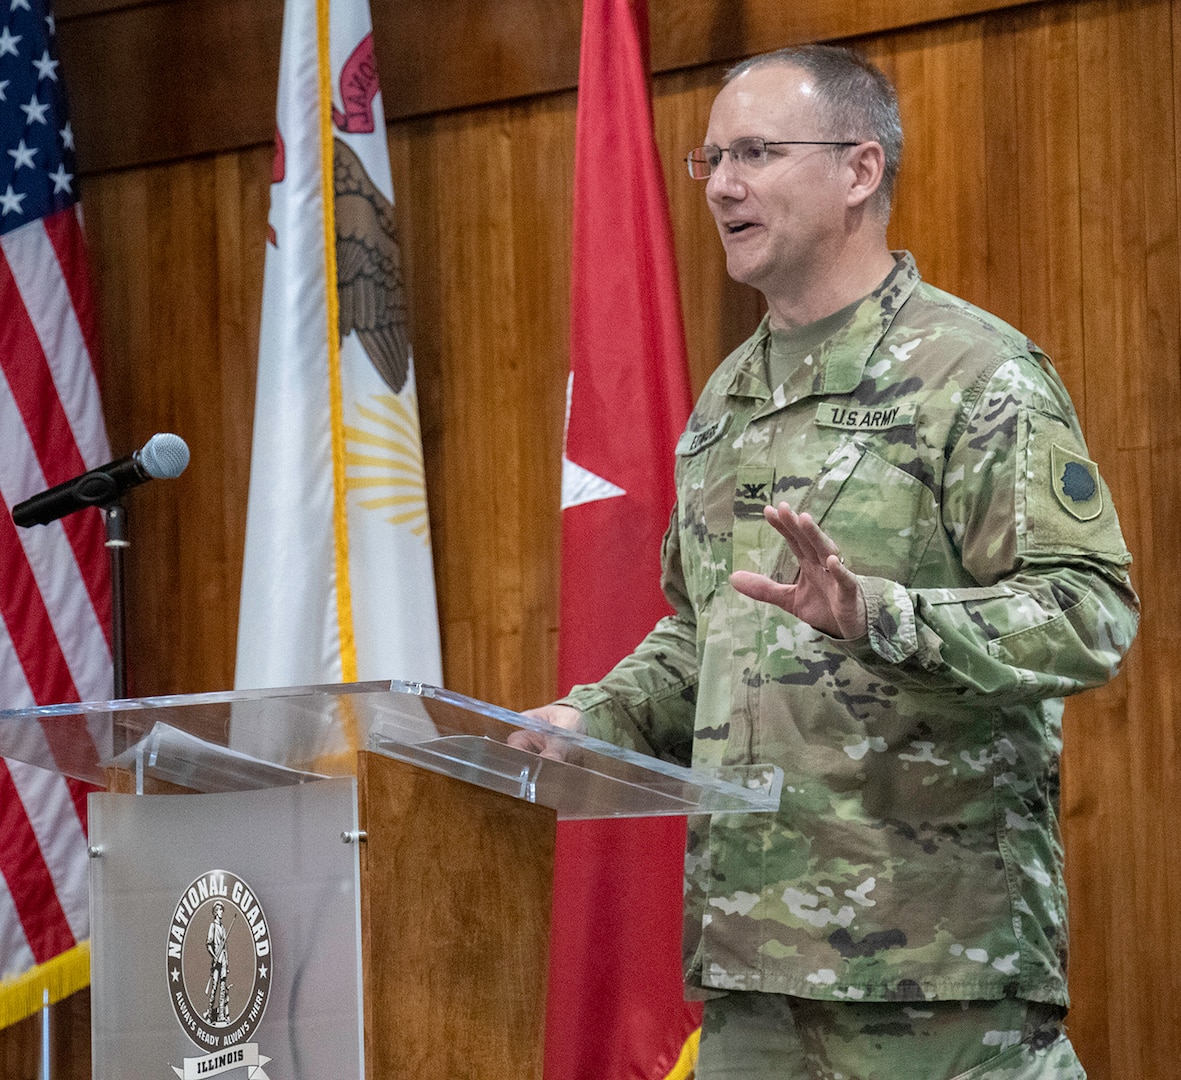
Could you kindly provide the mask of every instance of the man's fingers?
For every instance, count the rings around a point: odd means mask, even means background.
[[[766,576],[747,571],[735,571],[729,579],[735,590],[752,599],[773,604],[786,609],[795,586],[779,584]]]
[[[509,735],[506,741],[509,746],[536,754],[544,758],[561,761],[565,759],[569,750],[569,740],[558,736],[551,736],[544,733],[525,730],[516,730]]]
[[[829,558],[834,556],[840,559],[839,549],[833,540],[819,527],[811,516],[805,513],[800,515],[798,520],[802,543],[809,550],[812,560],[824,568]]]
[[[799,519],[786,502],[776,505],[769,505],[764,508],[764,516],[767,521],[785,540],[797,562],[802,565],[811,559],[811,548],[804,536]]]
[[[828,558],[834,554],[840,559],[839,549],[833,540],[820,528],[811,515],[806,512],[797,515],[785,501],[776,505],[765,507],[764,514],[766,520],[784,537],[800,565],[811,564],[824,568]]]

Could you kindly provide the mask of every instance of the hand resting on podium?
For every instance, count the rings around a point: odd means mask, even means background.
[[[512,733],[507,740],[508,745],[529,751],[554,760],[565,760],[570,745],[568,740],[541,732],[521,729]],[[577,734],[585,734],[586,728],[581,712],[570,705],[548,704],[539,707],[523,711],[523,715],[539,719],[555,727]]]

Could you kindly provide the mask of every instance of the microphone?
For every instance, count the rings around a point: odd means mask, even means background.
[[[190,457],[189,447],[180,436],[170,433],[157,433],[140,450],[57,485],[15,506],[12,512],[13,522],[22,527],[49,523],[88,506],[104,506],[117,500],[127,490],[152,479],[166,479],[178,477],[187,467]]]

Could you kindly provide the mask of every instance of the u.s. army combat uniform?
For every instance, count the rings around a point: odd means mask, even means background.
[[[1130,561],[1108,491],[1089,457],[1068,394],[1041,350],[1003,322],[922,282],[909,255],[901,255],[893,274],[806,355],[782,361],[766,323],[711,376],[676,450],[677,505],[663,551],[664,589],[674,609],[611,674],[563,699],[583,711],[591,735],[742,777],[771,762],[785,771],[780,811],[774,815],[727,815],[690,822],[686,864],[686,976],[691,986],[858,1002],[1017,998],[1065,1005],[1066,904],[1057,810],[1062,698],[1112,678],[1136,631],[1138,606],[1127,572]],[[834,640],[774,606],[747,599],[728,584],[729,573],[742,568],[791,582],[797,569],[789,548],[762,516],[765,505],[783,501],[815,518],[864,585],[870,631],[861,640]]]

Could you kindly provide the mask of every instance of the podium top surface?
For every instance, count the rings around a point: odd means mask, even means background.
[[[554,810],[561,820],[777,810],[782,772],[773,766],[745,765],[714,774],[693,771],[583,736],[563,732],[533,718],[436,687],[416,683],[376,682],[76,703],[0,712],[0,755],[107,788],[116,772],[134,774],[136,792],[188,790],[198,792],[258,789],[356,773],[356,751],[369,750]],[[508,744],[510,735],[522,729],[547,733],[554,756],[543,757]]]

